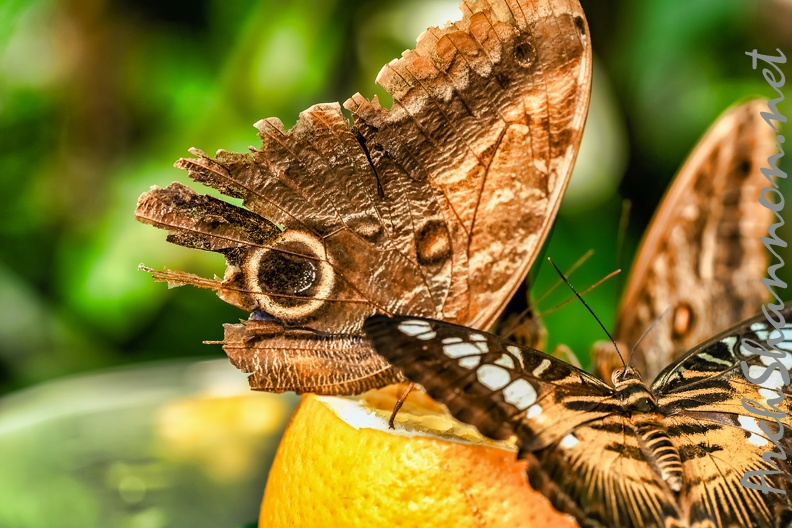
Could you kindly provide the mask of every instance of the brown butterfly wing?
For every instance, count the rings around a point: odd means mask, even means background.
[[[768,183],[760,170],[775,151],[773,131],[759,115],[767,101],[755,100],[728,109],[707,132],[694,149],[669,188],[640,245],[621,304],[615,331],[615,338],[630,347],[667,307],[670,311],[655,324],[635,354],[634,366],[650,381],[669,363],[697,344],[754,314],[766,299],[767,291],[759,281],[767,270],[767,259],[760,237],[766,234],[774,216],[758,202],[760,189]],[[606,380],[620,363],[608,345],[595,350],[599,374]]]
[[[772,374],[763,381],[760,377],[774,360],[753,352],[743,344],[743,338],[764,344],[773,328],[761,314],[733,328],[697,347],[658,375],[652,387],[660,406],[668,409],[667,425],[673,442],[681,452],[685,479],[681,502],[689,514],[690,526],[700,527],[719,526],[792,527],[792,465],[787,457],[792,451],[792,402],[792,390],[776,367],[769,368]],[[781,313],[786,322],[776,354],[782,354],[778,365],[789,377],[792,366],[792,304],[787,304]],[[767,483],[785,493],[766,493],[743,486],[740,480],[747,471],[769,471]],[[771,434],[782,433],[777,446],[761,425],[763,421]],[[746,378],[741,365],[744,361],[751,377],[758,385]],[[782,457],[764,458],[765,452],[782,452]],[[779,422],[759,412],[775,412]]]
[[[611,387],[588,373],[536,350],[517,346],[492,335],[438,321],[401,317],[374,316],[365,322],[366,334],[381,354],[404,371],[409,379],[422,385],[432,398],[446,405],[456,418],[477,427],[484,434],[497,440],[516,436],[521,458],[529,460],[528,474],[532,487],[545,495],[558,510],[574,515],[582,527],[658,527],[673,519],[679,520],[682,516],[673,494],[657,477],[638,444],[629,416],[625,416]]]
[[[242,371],[251,373],[249,380],[252,388],[266,391],[293,390],[299,393],[310,392],[325,394],[354,394],[364,392],[373,386],[377,387],[403,381],[403,376],[378,354],[373,353],[370,345],[363,337],[337,334],[329,335],[317,335],[313,332],[290,330],[286,337],[289,349],[285,348],[282,340],[269,336],[259,340],[253,335],[260,326],[268,326],[266,322],[248,321],[245,325],[235,324],[225,324],[224,349],[234,365]],[[255,353],[251,355],[248,343],[253,339]]]
[[[574,428],[575,442],[557,442],[540,451],[522,455],[529,460],[529,475],[532,486],[549,497],[556,507],[574,515],[583,526],[713,528],[718,527],[787,528],[792,526],[792,465],[785,455],[792,452],[792,391],[777,371],[760,385],[751,383],[742,372],[741,362],[745,360],[751,376],[757,379],[771,361],[757,354],[745,355],[741,342],[744,337],[763,344],[772,329],[764,316],[758,316],[712,338],[689,352],[658,375],[651,387],[663,415],[663,424],[671,442],[680,454],[684,475],[683,486],[678,494],[670,491],[651,469],[632,430],[630,418],[617,415],[600,417],[590,412],[591,420]],[[743,486],[741,479],[750,471],[770,471],[767,484],[785,493],[767,493]],[[777,348],[783,355],[780,361],[787,374],[792,366],[792,322],[783,327],[784,338]],[[749,411],[744,402],[752,409],[776,412],[777,421]],[[777,446],[762,428],[763,420],[772,434],[782,433]],[[782,312],[786,321],[792,321],[792,305],[788,304]],[[763,459],[770,450],[782,456]],[[773,399],[774,409],[766,402]]]
[[[502,440],[517,434],[523,451],[536,451],[556,443],[578,426],[611,414],[614,403],[613,389],[592,375],[544,353],[527,347],[518,346],[494,335],[436,320],[399,316],[390,317],[379,315],[368,318],[364,326],[366,335],[380,353],[392,363],[402,369],[410,380],[423,385],[429,395],[446,406],[457,419],[476,426],[484,435]]]
[[[223,299],[256,315],[242,326],[227,326],[224,348],[236,365],[254,373],[254,389],[336,392],[344,385],[367,388],[384,384],[382,363],[345,335],[359,333],[364,318],[376,312],[421,314],[484,327],[492,323],[529,269],[552,223],[576,156],[588,106],[592,55],[584,15],[577,2],[491,0],[462,2],[463,19],[442,29],[431,28],[419,38],[416,48],[384,67],[377,81],[394,96],[391,110],[355,94],[344,106],[352,112],[353,124],[348,123],[337,104],[317,105],[302,113],[296,125],[288,132],[276,118],[256,123],[263,146],[245,155],[221,151],[213,158],[202,155],[177,162],[193,179],[238,199],[263,225],[286,227],[280,235],[265,240],[247,237],[243,226],[229,238],[220,214],[206,220],[189,202],[202,199],[181,188],[155,190],[140,197],[137,219],[171,231],[170,239],[182,245],[223,252],[229,264],[222,284],[212,283]],[[369,368],[326,372],[347,346]],[[292,368],[289,350],[296,346],[304,351],[294,372],[308,372],[313,354],[318,376],[282,373]],[[190,275],[164,272],[170,282],[193,283]],[[401,379],[391,371],[388,381]]]
[[[611,415],[604,418],[582,424],[574,429],[574,442],[559,441],[541,451],[520,453],[529,461],[529,481],[532,487],[547,496],[557,509],[573,515],[583,527],[622,528],[633,527],[650,528],[683,527],[683,514],[672,491],[657,477],[641,448],[628,417]]]
[[[463,287],[453,292],[469,292],[462,314],[443,310],[444,318],[483,328],[492,324],[526,274],[550,228],[576,156],[588,107],[591,67],[590,50],[584,14],[577,2],[517,1],[462,2],[463,20],[443,29],[430,29],[418,40],[417,47],[383,68],[377,81],[395,97],[391,111],[356,94],[345,106],[356,114],[358,126],[368,145],[382,146],[412,178],[426,179],[444,198],[450,209],[450,232],[461,237],[466,259]]]
[[[513,345],[492,335],[438,321],[403,317],[373,316],[363,326],[378,351],[414,381],[423,385],[432,397],[447,405],[454,417],[476,426],[484,435],[500,439],[516,435],[521,457],[528,459],[531,486],[545,494],[557,509],[574,515],[582,527],[677,527],[700,528],[733,527],[771,528],[792,526],[792,466],[784,454],[792,452],[792,391],[777,368],[783,368],[789,377],[792,366],[792,322],[786,324],[778,347],[779,365],[759,386],[748,381],[742,371],[741,362],[745,359],[749,375],[757,379],[771,361],[765,356],[744,353],[742,338],[765,342],[772,328],[762,315],[748,320],[700,345],[663,371],[651,387],[658,408],[649,410],[629,403],[629,393],[618,394],[593,376],[535,350]],[[636,435],[636,424],[647,411],[661,424],[683,465],[684,479],[680,491],[672,492],[654,468]],[[763,493],[739,483],[748,470],[777,470],[769,475],[770,484],[787,494]],[[760,416],[746,409],[743,401],[754,400],[761,409],[773,397],[780,426],[768,418],[769,434],[759,425]],[[781,456],[770,459],[777,469],[762,457],[768,451],[781,452]],[[792,303],[781,312],[785,320],[792,321]],[[777,447],[769,435],[783,433]]]

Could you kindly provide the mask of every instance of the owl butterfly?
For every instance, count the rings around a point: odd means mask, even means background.
[[[721,115],[696,146],[668,189],[641,243],[621,303],[614,335],[624,351],[634,344],[650,325],[655,324],[634,355],[634,367],[650,381],[667,365],[697,344],[754,314],[767,299],[767,291],[759,280],[765,274],[768,264],[766,252],[760,240],[773,222],[773,213],[759,203],[760,189],[768,184],[760,169],[775,151],[775,135],[759,114],[768,107],[765,100],[752,100],[731,108]],[[593,349],[598,374],[605,380],[621,363],[611,343],[597,343]],[[657,319],[668,308],[668,313]]]
[[[343,104],[353,117],[349,123],[338,104],[318,104],[301,113],[297,124],[289,131],[274,117],[256,123],[263,146],[243,155],[220,150],[213,159],[194,149],[195,158],[177,161],[192,179],[243,201],[244,208],[195,192],[178,183],[142,194],[135,212],[138,220],[169,231],[168,242],[223,254],[228,265],[222,282],[175,271],[152,272],[157,280],[213,288],[223,300],[252,313],[246,322],[225,325],[223,348],[237,368],[249,373],[252,389],[342,394],[359,392],[404,379],[363,340],[361,325],[374,313],[406,313],[433,317],[481,328],[490,326],[525,276],[551,226],[575,160],[588,107],[591,72],[591,54],[587,25],[580,5],[575,0],[467,0],[461,3],[462,19],[443,28],[428,28],[410,51],[383,67],[376,81],[394,97],[391,110],[357,94]]]
[[[456,418],[476,426],[483,434],[496,439],[516,438],[520,457],[528,460],[528,476],[532,487],[546,495],[557,510],[573,515],[581,526],[597,528],[727,528],[788,528],[792,526],[792,466],[784,453],[792,453],[792,426],[789,379],[792,362],[792,303],[781,311],[787,322],[774,359],[745,344],[744,339],[764,343],[773,329],[763,315],[746,321],[698,346],[664,369],[648,389],[633,367],[614,371],[612,387],[586,372],[529,347],[519,347],[496,336],[443,322],[407,317],[372,316],[363,327],[377,350],[440,403],[444,403]],[[762,483],[779,491],[767,493],[740,484],[748,471],[765,471],[767,480]],[[761,382],[757,385],[747,381],[740,364],[745,359],[749,375]],[[761,484],[756,476],[750,483]]]

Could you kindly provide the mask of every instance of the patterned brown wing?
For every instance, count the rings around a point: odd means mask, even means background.
[[[771,357],[765,352],[772,328],[764,316],[755,317],[697,347],[661,373],[651,387],[660,405],[668,410],[669,434],[682,455],[685,477],[682,504],[689,512],[691,526],[790,527],[792,523],[792,466],[785,455],[792,452],[792,407],[789,377],[792,366],[792,303],[783,309],[786,326],[773,333],[781,339]],[[766,493],[744,486],[740,480],[750,471],[766,471],[767,484],[784,493]],[[749,479],[756,484],[760,483],[759,476]],[[781,458],[770,456],[770,452],[781,453]]]
[[[544,493],[558,510],[572,514],[583,527],[739,527],[764,528],[792,526],[792,467],[784,455],[792,449],[789,371],[792,366],[792,323],[782,329],[774,358],[759,352],[759,343],[768,340],[770,328],[762,316],[749,320],[695,348],[660,374],[649,391],[635,375],[611,388],[580,370],[534,350],[509,344],[497,337],[446,323],[413,318],[374,316],[363,326],[378,351],[412,380],[423,385],[432,397],[447,405],[454,416],[479,428],[484,434],[501,440],[515,434],[522,458],[528,459],[531,486]],[[740,484],[749,471],[767,471],[767,484],[784,493],[765,493]],[[669,459],[678,463],[683,475],[678,487],[662,473]],[[782,311],[786,320],[792,319],[792,303]],[[744,377],[740,361],[746,360],[746,372],[758,385]],[[775,450],[779,457],[765,455]],[[749,480],[759,485],[759,476]],[[769,366],[772,373],[762,377]]]
[[[581,424],[611,413],[613,389],[592,375],[536,350],[515,345],[494,335],[439,321],[399,316],[391,317],[377,315],[368,319],[364,325],[366,335],[380,354],[405,372],[410,380],[422,385],[432,398],[446,405],[458,420],[475,425],[484,435],[501,440],[517,434],[521,449],[531,451],[543,448],[560,440]]]
[[[141,195],[136,213],[139,220],[170,231],[169,240],[184,246],[221,252],[229,264],[222,282],[201,280],[180,272],[160,272],[158,277],[169,282],[213,287],[224,300],[252,313],[250,322],[226,326],[224,348],[234,364],[251,373],[253,389],[352,393],[402,379],[371,351],[349,337],[360,333],[363,320],[373,313],[414,313],[482,327],[490,326],[530,267],[550,227],[573,166],[588,107],[592,56],[585,19],[577,1],[522,0],[463,1],[463,19],[442,29],[431,28],[420,37],[415,48],[382,68],[377,81],[394,96],[391,110],[356,94],[343,105],[353,113],[350,124],[337,104],[315,105],[304,112],[290,131],[273,117],[256,123],[263,146],[245,155],[219,151],[213,159],[195,150],[196,158],[180,160],[176,165],[189,171],[190,177],[229,196],[242,199],[245,209],[216,203],[177,184]],[[341,362],[335,371],[325,372],[347,348],[365,367],[351,371]],[[310,374],[312,355],[320,372]],[[195,207],[197,202],[211,202],[213,208]],[[298,358],[288,353],[294,347],[302,351]]]
[[[531,486],[548,497],[556,508],[574,516],[581,526],[622,528],[679,527],[686,526],[682,521],[684,515],[676,500],[675,495],[654,472],[631,425],[630,416],[609,415],[602,419],[584,423],[563,439],[541,451],[521,453],[529,462],[528,476]]]
[[[634,365],[650,381],[667,365],[697,344],[751,316],[766,299],[766,291],[759,281],[767,269],[767,258],[760,239],[773,221],[772,213],[758,202],[760,189],[768,183],[759,170],[775,151],[774,133],[759,114],[768,104],[763,100],[753,100],[728,109],[707,132],[694,149],[669,188],[640,245],[622,301],[614,336],[630,347],[666,308],[671,311],[657,323],[635,354]],[[597,343],[595,352],[598,374],[605,379],[621,364],[610,344]]]
[[[536,350],[514,345],[498,337],[447,323],[416,318],[375,316],[366,321],[364,328],[378,352],[403,371],[409,379],[422,385],[432,398],[445,404],[456,418],[476,426],[483,434],[498,440],[516,436],[521,458],[529,460],[528,474],[532,486],[546,495],[557,509],[573,515],[582,526],[665,526],[662,519],[681,518],[669,489],[656,476],[643,454],[630,425],[630,419],[621,409],[614,389],[592,375]]]
[[[743,323],[695,348],[660,374],[651,389],[657,400],[668,437],[681,458],[684,476],[682,489],[678,493],[670,492],[649,468],[649,464],[630,426],[637,415],[607,417],[575,428],[575,440],[533,454],[529,468],[532,485],[547,495],[557,507],[575,515],[583,526],[638,527],[650,526],[771,528],[792,526],[792,466],[785,455],[792,452],[792,409],[790,384],[784,384],[792,367],[792,321],[783,328],[775,359],[741,345],[744,338],[757,345],[766,341],[771,329],[763,315]],[[742,485],[741,479],[751,471],[766,472],[766,484],[783,493],[765,493]],[[762,383],[755,384],[745,378],[741,366],[743,359],[749,376]],[[783,310],[785,320],[792,320],[792,304]],[[772,364],[771,374],[761,381],[761,374]],[[749,480],[756,485],[762,483],[758,475]],[[772,451],[779,453],[780,457],[767,456]]]

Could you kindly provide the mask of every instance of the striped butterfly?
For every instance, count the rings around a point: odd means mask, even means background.
[[[648,389],[633,366],[614,370],[612,387],[588,373],[534,349],[518,346],[491,334],[443,322],[417,318],[373,316],[363,326],[377,351],[446,406],[456,418],[476,426],[482,433],[496,439],[516,438],[520,457],[529,460],[528,476],[532,486],[546,495],[558,510],[571,514],[584,527],[690,527],[694,528],[737,527],[767,528],[792,526],[792,467],[784,455],[792,450],[789,370],[792,366],[792,324],[787,322],[773,359],[760,348],[772,329],[763,315],[749,320],[697,346],[662,371]],[[775,488],[768,493],[742,485],[741,479],[753,470],[749,483]],[[786,320],[792,319],[792,303],[781,312]],[[746,372],[756,384],[750,382],[743,373],[740,361],[746,361]]]
[[[592,65],[588,26],[578,0],[466,0],[461,3],[462,19],[441,28],[429,28],[419,38],[415,47],[383,67],[376,81],[394,97],[391,109],[357,94],[343,103],[353,119],[348,120],[338,103],[316,105],[303,112],[290,131],[275,117],[257,122],[262,147],[240,154],[220,150],[213,158],[195,150],[196,157],[176,162],[194,180],[244,202],[242,208],[176,183],[142,194],[135,213],[138,220],[169,231],[168,242],[224,255],[227,265],[223,280],[212,280],[177,271],[151,271],[157,280],[215,289],[222,299],[252,314],[244,323],[225,325],[223,348],[237,368],[249,373],[252,389],[348,395],[402,380],[401,375],[374,352],[362,336],[362,322],[373,313],[411,313],[484,328],[491,326],[527,273],[549,231],[574,165],[588,108]]]

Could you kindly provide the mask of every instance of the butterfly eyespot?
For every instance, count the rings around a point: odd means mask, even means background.
[[[581,38],[585,38],[586,34],[585,26],[585,22],[582,17],[578,16],[577,15],[574,19],[574,23],[575,27],[579,34]]]
[[[690,332],[693,326],[693,311],[689,304],[685,303],[682,303],[674,309],[674,312],[672,318],[672,330],[675,337],[680,337],[684,336]]]
[[[750,159],[743,159],[736,165],[736,170],[737,174],[741,176],[742,178],[746,178],[750,176],[753,165]]]
[[[514,52],[515,58],[520,65],[526,68],[532,67],[535,63],[536,59],[536,52],[533,46],[528,42],[523,42],[515,47]]]
[[[332,292],[335,281],[335,272],[325,258],[324,247],[321,241],[311,234],[296,230],[286,230],[271,247],[257,248],[248,255],[242,266],[245,276],[246,285],[257,302],[260,310],[281,320],[292,321],[309,317],[322,307]]]
[[[452,253],[449,235],[446,225],[439,221],[429,221],[421,227],[416,236],[416,249],[418,262],[422,265],[426,266],[444,262],[451,258]]]
[[[274,252],[269,252],[260,260],[258,280],[263,290],[270,292],[277,292],[287,295],[304,295],[316,284],[318,271],[316,264],[309,259],[287,254],[278,254]]]

